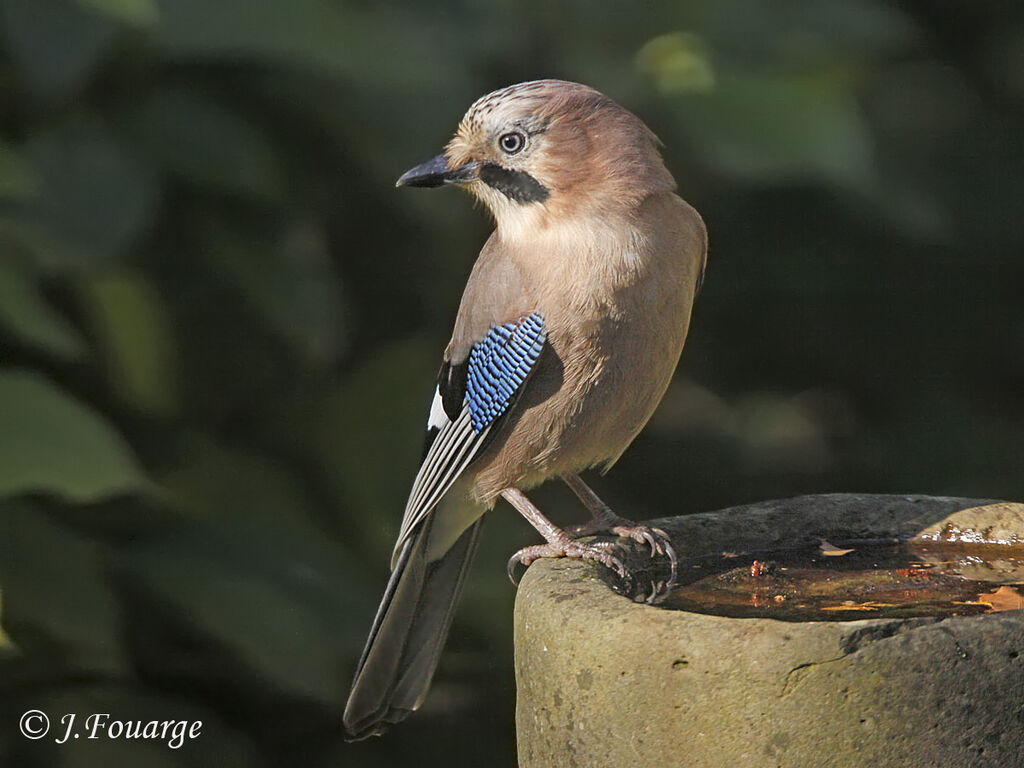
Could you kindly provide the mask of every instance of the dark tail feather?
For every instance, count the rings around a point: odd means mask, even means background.
[[[426,556],[433,520],[431,515],[403,548],[390,579],[357,669],[344,714],[344,725],[350,740],[357,740],[382,733],[390,726],[402,720],[420,705],[426,694],[442,651],[462,585],[475,551],[482,518],[471,525],[439,560],[428,561]]]

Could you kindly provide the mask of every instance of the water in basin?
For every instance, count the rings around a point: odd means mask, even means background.
[[[968,616],[1006,610],[1024,609],[1024,547],[888,541],[825,542],[801,548],[753,553],[722,553],[714,557],[680,560],[675,584],[662,589],[656,600],[648,600],[661,608],[741,618],[771,618],[789,621],[821,621],[884,618]],[[651,585],[667,578],[656,566],[639,573],[629,593],[635,600],[650,597]]]

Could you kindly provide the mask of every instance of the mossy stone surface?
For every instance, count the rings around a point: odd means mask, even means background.
[[[785,622],[769,619],[738,619],[668,610],[636,603],[611,591],[595,565],[567,560],[543,560],[527,569],[517,597],[515,623],[519,765],[525,768],[626,768],[630,766],[754,766],[807,767],[1024,766],[1024,611],[939,619],[895,619],[825,622]],[[1003,540],[1024,539],[1024,506],[979,500],[905,496],[828,495],[792,499],[658,521],[684,555],[774,547],[807,539],[939,536],[948,531],[997,532]]]

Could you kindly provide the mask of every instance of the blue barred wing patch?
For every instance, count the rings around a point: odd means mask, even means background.
[[[466,387],[466,403],[474,431],[479,433],[504,413],[513,401],[519,389],[528,376],[544,346],[546,333],[543,317],[538,313],[533,313],[518,322],[495,326],[470,352]]]
[[[424,456],[410,492],[393,558],[393,566],[405,543],[417,526],[430,512],[461,474],[486,448],[501,426],[496,422],[514,405],[547,340],[543,314],[536,312],[513,323],[495,326],[472,348],[468,357],[457,363],[446,362],[442,367],[428,422],[428,433]]]

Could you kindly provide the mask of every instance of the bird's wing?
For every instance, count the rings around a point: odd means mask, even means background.
[[[466,359],[460,363],[445,362],[441,369],[428,421],[427,440],[421,465],[410,492],[395,550],[399,552],[411,533],[437,503],[466,467],[482,452],[496,432],[499,421],[514,405],[546,342],[546,328],[543,317],[538,311],[513,322],[492,326],[486,335],[472,347]]]

